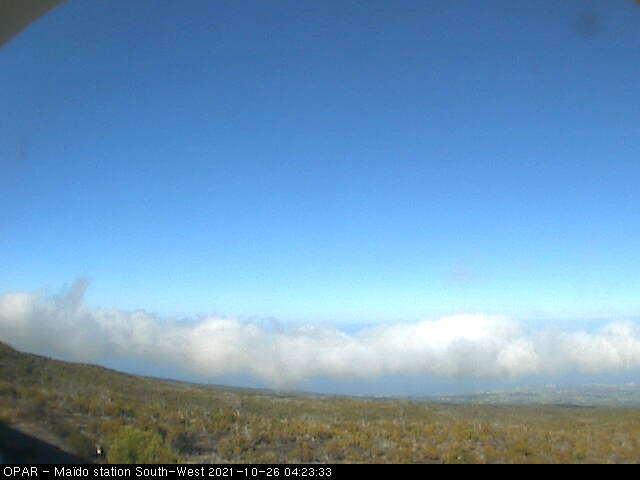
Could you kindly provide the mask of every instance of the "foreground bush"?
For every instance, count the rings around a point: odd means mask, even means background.
[[[154,433],[147,431],[142,431],[129,426],[124,426],[112,437],[108,448],[107,457],[108,463],[129,464],[172,463],[177,463],[178,458],[164,446],[161,437]]]

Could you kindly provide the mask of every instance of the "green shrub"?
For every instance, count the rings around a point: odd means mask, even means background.
[[[234,433],[220,440],[217,445],[218,453],[224,458],[228,459],[241,456],[247,453],[252,447],[252,443],[245,435]]]
[[[290,452],[290,456],[295,460],[302,463],[308,463],[314,460],[314,454],[310,444],[306,441],[302,441],[297,444],[295,448]]]
[[[168,436],[169,442],[173,450],[181,454],[196,454],[200,452],[200,449],[197,444],[196,436],[191,432],[184,430],[179,430],[177,431],[171,431]]]
[[[96,452],[95,449],[95,443],[90,439],[78,431],[71,431],[68,436],[66,440],[69,445],[74,452],[79,456],[85,459],[91,459]]]
[[[129,426],[124,426],[110,440],[107,452],[107,459],[109,463],[130,464],[173,463],[177,463],[177,457],[168,450],[163,444],[161,437],[157,434],[147,431],[142,431]]]

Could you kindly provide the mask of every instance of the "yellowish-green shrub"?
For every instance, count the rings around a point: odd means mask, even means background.
[[[173,463],[178,461],[177,456],[170,452],[163,444],[161,437],[157,434],[147,431],[138,430],[130,426],[124,426],[110,439],[107,452],[107,459],[109,463],[130,464]]]

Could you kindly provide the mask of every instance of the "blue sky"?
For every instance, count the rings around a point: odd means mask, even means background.
[[[94,279],[87,298],[95,304],[126,308],[144,308],[167,314],[215,313],[356,322],[367,319],[387,320],[469,310],[531,315],[591,316],[638,313],[640,213],[639,103],[640,10],[625,2],[484,2],[480,9],[476,2],[186,2],[69,2],[21,34],[1,51],[2,158],[5,213],[2,229],[0,284],[8,288],[56,288],[83,274]],[[597,22],[598,31],[591,35],[578,27],[584,21]]]
[[[521,319],[637,318],[640,311],[640,187],[640,8],[627,1],[299,1],[121,1],[69,0],[20,34],[0,50],[0,198],[0,291],[59,291],[82,275],[92,279],[84,301],[88,306],[128,311],[140,308],[163,317],[215,315],[352,326],[414,321],[461,313],[505,315]]]

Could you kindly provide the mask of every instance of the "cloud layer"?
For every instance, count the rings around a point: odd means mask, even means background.
[[[531,332],[515,321],[506,317],[481,315],[460,315],[408,324],[384,325],[349,334],[332,327],[311,325],[292,328],[216,316],[203,317],[189,321],[166,320],[144,312],[129,312],[87,308],[82,301],[88,282],[80,279],[63,295],[51,299],[35,293],[15,292],[0,295],[0,339],[20,349],[47,354],[70,360],[93,362],[119,357],[136,358],[157,364],[166,364],[210,379],[229,374],[248,373],[275,387],[295,386],[299,382],[319,377],[339,379],[380,377],[392,375],[417,375],[468,378],[510,378],[527,375],[577,372],[596,373],[640,368],[640,327],[630,322],[609,323],[596,332],[551,330]]]

